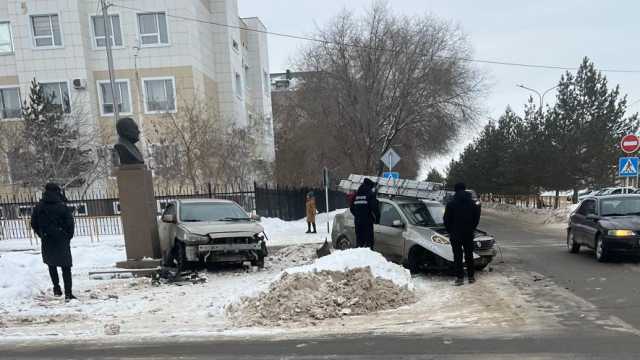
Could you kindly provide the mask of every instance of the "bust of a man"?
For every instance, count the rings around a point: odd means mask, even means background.
[[[144,164],[144,160],[142,155],[138,148],[134,145],[139,141],[140,135],[140,131],[134,120],[128,117],[126,117],[118,120],[116,127],[117,132],[119,136],[118,141],[114,146],[114,148],[118,155],[121,165],[138,164]]]

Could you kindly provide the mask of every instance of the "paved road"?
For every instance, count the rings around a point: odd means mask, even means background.
[[[501,217],[485,215],[482,220],[482,227],[494,234],[501,243],[506,262],[514,264],[517,268],[537,272],[551,279],[558,285],[567,289],[579,297],[593,304],[603,313],[615,316],[640,330],[640,266],[635,258],[620,258],[608,263],[597,263],[593,251],[582,248],[579,254],[569,254],[566,248],[566,236],[563,229],[551,230],[538,225],[527,225],[511,222]]]
[[[31,358],[88,359],[99,358],[122,359],[281,359],[471,359],[483,360],[530,359],[638,359],[640,352],[640,331],[640,304],[638,297],[640,266],[630,261],[601,264],[595,261],[591,252],[584,251],[577,255],[570,254],[565,250],[563,234],[559,230],[551,231],[538,226],[527,225],[496,216],[483,215],[482,227],[498,237],[504,256],[504,262],[495,262],[495,271],[529,274],[533,272],[543,275],[541,283],[547,282],[557,289],[556,285],[569,290],[568,294],[576,299],[573,303],[565,298],[554,298],[555,292],[543,293],[547,285],[539,286],[540,296],[564,313],[563,319],[566,331],[526,337],[509,335],[489,338],[452,336],[412,337],[390,336],[371,336],[275,341],[253,340],[212,341],[184,343],[170,341],[163,343],[115,346],[111,345],[64,345],[42,348],[28,346],[9,349],[0,349],[0,359]],[[629,331],[610,331],[605,320],[614,316],[629,324]],[[583,318],[584,312],[599,313],[589,315]]]

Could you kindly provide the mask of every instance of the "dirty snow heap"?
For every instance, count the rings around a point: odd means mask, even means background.
[[[242,298],[238,303],[227,306],[227,315],[235,324],[243,326],[274,326],[294,322],[312,324],[319,320],[352,315],[357,315],[392,309],[415,302],[410,273],[402,267],[389,262],[378,253],[367,249],[361,248],[334,252],[328,256],[318,259],[312,264],[288,269],[281,273],[266,291],[254,297]]]

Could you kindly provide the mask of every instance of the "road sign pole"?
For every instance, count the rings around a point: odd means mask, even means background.
[[[326,220],[327,234],[330,234],[330,230],[329,209],[329,195],[328,191],[329,187],[329,178],[328,169],[325,167],[323,170],[323,177],[325,188],[325,196],[326,214],[325,212]]]

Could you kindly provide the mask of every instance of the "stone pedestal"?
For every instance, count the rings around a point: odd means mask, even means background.
[[[160,258],[161,254],[157,221],[157,207],[153,189],[152,175],[144,164],[122,165],[115,170],[118,184],[122,226],[123,227],[127,258],[128,262],[138,262],[144,258]]]

